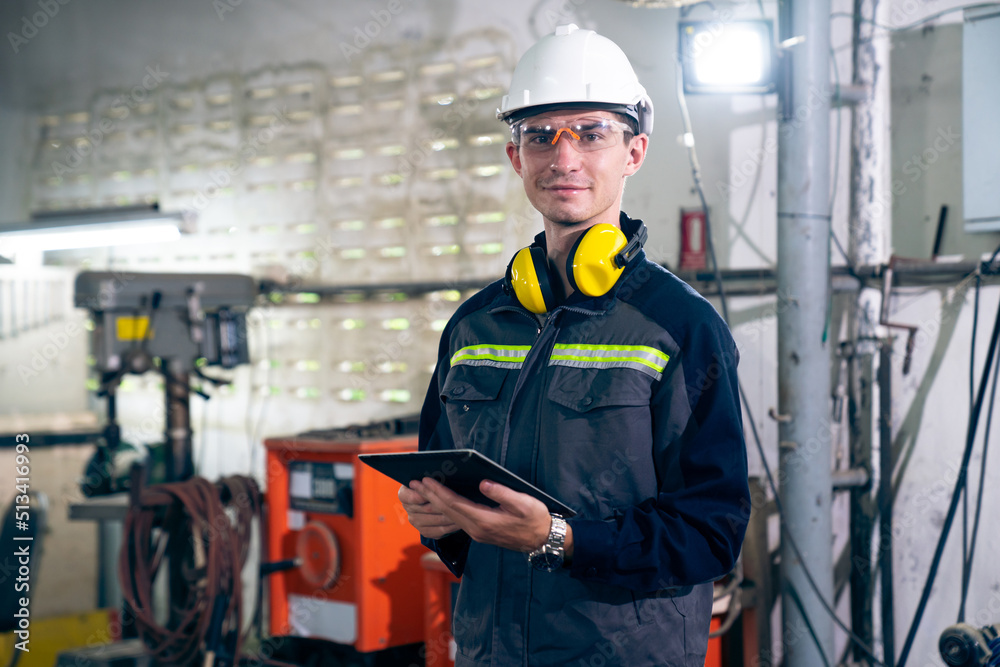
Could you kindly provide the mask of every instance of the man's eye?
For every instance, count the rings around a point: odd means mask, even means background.
[[[605,138],[604,135],[598,132],[591,132],[582,135],[582,140],[586,142],[600,142]]]
[[[524,136],[528,144],[542,144],[551,142],[553,135],[550,133],[531,133]]]

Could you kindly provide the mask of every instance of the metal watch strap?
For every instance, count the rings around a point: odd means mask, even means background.
[[[533,565],[538,566],[536,562],[543,555],[551,555],[557,557],[561,565],[564,556],[565,546],[565,541],[568,530],[567,522],[560,514],[550,513],[551,521],[549,534],[546,542],[539,548],[527,554],[527,558]],[[555,568],[542,568],[550,571]]]
[[[565,520],[560,514],[551,514],[552,519],[549,536],[548,535],[547,546],[551,549],[557,550],[562,553],[564,550],[568,526]]]

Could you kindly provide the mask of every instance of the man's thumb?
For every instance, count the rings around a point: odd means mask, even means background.
[[[480,491],[487,497],[503,505],[508,504],[512,501],[516,493],[510,488],[492,481],[483,479],[480,484]]]

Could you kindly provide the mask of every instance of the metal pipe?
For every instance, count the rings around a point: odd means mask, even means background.
[[[852,489],[868,485],[870,481],[870,474],[864,467],[854,468],[832,471],[833,491]]]
[[[893,348],[892,339],[886,339],[880,347],[878,375],[879,395],[879,467],[880,475],[878,491],[878,501],[880,536],[879,545],[879,561],[881,592],[881,613],[884,655],[883,662],[886,667],[895,666],[893,599],[892,499],[892,479],[893,465],[892,442],[892,360]]]
[[[869,95],[869,91],[865,86],[852,84],[841,84],[835,89],[832,102],[834,106],[838,107],[855,105],[864,102]]]
[[[875,514],[874,496],[870,487],[854,487],[850,494],[850,559],[852,566],[850,572],[851,625],[853,631],[870,647],[874,641],[874,621],[873,602],[874,576],[872,542]],[[861,467],[870,473],[872,469],[873,403],[874,384],[873,356],[866,345],[861,354],[856,347],[849,361],[849,387],[850,463],[852,467]],[[852,649],[854,660],[862,665],[867,657],[861,648],[855,645]]]
[[[780,24],[791,33],[782,35],[782,40],[800,36],[805,40],[784,52],[786,69],[780,103],[778,178],[778,294],[783,306],[778,309],[778,412],[791,418],[779,425],[781,491],[786,523],[781,546],[783,636],[801,638],[785,645],[787,667],[811,667],[834,663],[833,622],[825,607],[833,598],[832,513],[832,489],[830,411],[830,351],[826,334],[830,279],[829,260],[830,218],[830,0],[791,0],[780,4]]]
[[[194,474],[192,436],[189,411],[190,393],[190,375],[172,360],[163,359],[166,403],[166,425],[165,429],[166,455],[166,481],[184,481],[191,478]]]
[[[400,293],[415,296],[438,291],[480,289],[489,281],[477,280],[357,285],[281,284],[269,281],[261,281],[260,292],[267,294],[315,293],[324,299],[336,299],[345,295],[371,298],[377,295]],[[894,267],[895,285],[900,286],[935,284],[950,285],[960,281],[978,268],[986,281],[1000,274],[1000,261],[991,265],[986,262],[937,262],[921,259],[901,262],[898,258]],[[718,271],[726,286],[726,294],[754,296],[774,293],[776,289],[777,270],[768,268],[740,269],[722,269]],[[830,270],[835,291],[850,291],[859,289],[858,278],[880,280],[887,269],[887,264],[858,264],[853,269],[843,266],[832,266]],[[717,294],[717,285],[713,274],[708,272],[674,270],[675,274],[704,295]]]

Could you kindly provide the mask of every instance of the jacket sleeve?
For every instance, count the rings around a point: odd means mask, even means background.
[[[750,509],[746,455],[737,377],[738,352],[727,327],[715,313],[703,323],[693,329],[675,360],[675,367],[655,384],[652,397],[653,451],[660,487],[658,495],[635,506],[624,508],[605,520],[570,518],[574,542],[571,575],[580,579],[617,585],[643,592],[692,585],[717,579],[732,569],[741,548]]]
[[[440,387],[448,370],[448,363],[446,337],[443,337],[437,366],[426,395],[420,417],[418,444],[419,451],[454,449],[454,444],[441,397]],[[452,573],[461,578],[465,564],[471,539],[464,531],[459,531],[438,539],[432,539],[421,536],[421,543],[436,552]]]

